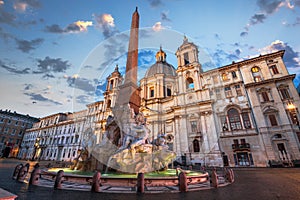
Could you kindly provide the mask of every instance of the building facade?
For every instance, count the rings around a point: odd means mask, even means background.
[[[10,157],[16,157],[19,151],[19,147],[23,138],[26,129],[30,128],[34,125],[33,124],[39,121],[37,118],[26,115],[21,114],[14,112],[9,111],[11,110],[0,110],[0,144],[1,156]]]
[[[81,148],[81,140],[83,135],[84,127],[86,120],[87,114],[86,110],[72,113],[60,113],[48,116],[40,119],[40,122],[34,124],[34,126],[30,129],[26,130],[21,146],[21,150],[19,153],[18,157],[22,159],[45,160],[70,161],[77,157],[80,152]]]
[[[299,109],[300,103],[299,96],[293,82],[295,75],[290,75],[282,59],[285,51],[280,51],[256,57],[207,71],[203,71],[201,63],[198,58],[198,47],[185,37],[176,54],[178,61],[176,68],[166,61],[167,54],[161,48],[156,55],[156,63],[149,67],[139,85],[141,104],[139,108],[147,120],[147,125],[150,131],[150,142],[160,134],[165,134],[166,140],[170,150],[176,151],[177,161],[183,164],[198,164],[212,166],[244,166],[265,167],[272,163],[283,164],[289,166],[296,160],[300,160],[300,150]],[[101,143],[105,135],[105,127],[107,119],[113,115],[112,111],[117,101],[119,88],[123,82],[123,78],[117,66],[107,79],[107,85],[104,94],[104,100],[87,105],[87,109],[76,113],[61,113],[42,118],[40,122],[34,124],[34,127],[26,131],[19,156],[28,159],[32,158],[50,160],[71,160],[77,157],[82,147],[82,143],[85,131],[91,129],[96,136],[96,143]]]
[[[280,51],[239,62],[204,72],[198,59],[198,48],[185,37],[182,44],[178,49],[176,53],[179,65],[175,68],[167,62],[165,53],[161,50],[156,54],[156,63],[149,68],[140,84],[141,90],[142,105],[141,109],[145,114],[150,129],[153,135],[164,133],[171,149],[175,151],[181,163],[199,163],[204,165],[225,166],[267,166],[271,163],[279,163],[289,166],[296,160],[300,160],[299,125],[299,96],[293,82],[295,75],[290,75],[282,59],[285,51]]]

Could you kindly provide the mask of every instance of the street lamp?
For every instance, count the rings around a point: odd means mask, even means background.
[[[297,109],[295,105],[291,102],[289,101],[287,104],[287,108],[289,111],[292,122],[294,124],[298,125],[299,129],[300,128],[298,119],[297,114]]]
[[[291,111],[291,110],[295,110],[296,109],[295,105],[291,102],[288,102],[287,107],[287,109]]]
[[[37,149],[39,145],[39,139],[38,137],[35,141],[34,146],[34,151],[32,159],[32,161],[34,161]]]

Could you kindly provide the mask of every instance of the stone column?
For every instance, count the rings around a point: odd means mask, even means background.
[[[55,182],[54,185],[54,189],[62,189],[62,181],[64,173],[64,171],[63,170],[59,170],[56,176]]]
[[[179,177],[179,191],[182,192],[186,192],[188,191],[187,180],[186,174],[184,172],[180,172]]]
[[[29,184],[34,185],[38,185],[38,183],[41,172],[39,168],[40,167],[35,167],[37,168],[34,168],[31,174],[31,175],[30,179]]]
[[[101,173],[97,171],[94,175],[93,178],[93,180],[91,190],[93,192],[99,192],[101,191],[100,187],[101,179]]]
[[[23,164],[20,164],[16,166],[14,171],[13,174],[12,178],[15,179],[17,179],[17,177],[21,168],[23,167]]]
[[[218,186],[218,176],[216,172],[216,169],[213,169],[211,176],[211,186],[215,188],[219,187]]]
[[[144,193],[144,183],[145,185],[144,177],[144,173],[138,173],[137,180],[137,193]]]

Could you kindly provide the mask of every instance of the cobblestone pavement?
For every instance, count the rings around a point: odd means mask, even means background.
[[[137,199],[166,200],[170,199],[174,200],[181,199],[195,199],[199,200],[203,199],[208,200],[212,199],[229,200],[275,200],[279,199],[298,200],[300,196],[300,168],[240,168],[234,169],[235,175],[235,182],[232,184],[225,187],[214,189],[195,191],[184,193],[170,193],[148,194],[118,193],[95,193],[87,191],[61,190],[54,190],[53,188],[47,187],[32,186],[25,183],[21,183],[12,179],[12,174],[14,169],[17,164],[27,162],[13,159],[0,159],[0,187],[14,194],[18,195],[18,199],[53,199],[57,200],[64,199],[64,200],[71,199],[73,200],[82,199],[86,200],[91,199],[109,199],[120,200],[124,199],[128,200]],[[29,164],[33,165],[36,163],[32,162]]]

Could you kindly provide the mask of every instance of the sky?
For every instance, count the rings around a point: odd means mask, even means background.
[[[103,99],[106,77],[118,66],[120,71],[124,73],[132,14],[137,6],[140,17],[138,75],[140,79],[151,65],[155,63],[155,54],[161,47],[167,54],[167,62],[177,67],[175,52],[182,43],[185,36],[199,48],[199,58],[204,71],[223,66],[235,62],[284,49],[285,53],[283,58],[290,74],[297,74],[294,83],[297,87],[300,82],[300,0],[202,0],[62,0],[0,0],[0,109],[15,111],[21,114],[28,114],[35,117],[42,117],[61,112],[72,112],[85,109],[87,104]]]

